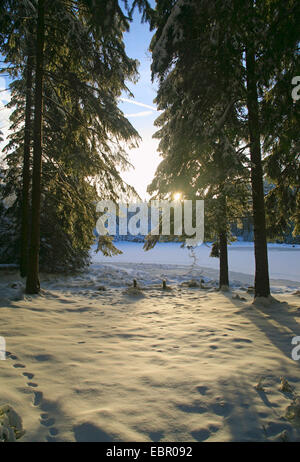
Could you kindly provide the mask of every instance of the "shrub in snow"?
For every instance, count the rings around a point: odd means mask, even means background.
[[[0,409],[0,442],[14,442],[23,436],[25,432],[23,429],[22,420],[20,416],[16,412],[10,405],[3,405]]]
[[[281,382],[280,385],[279,390],[283,392],[289,393],[293,393],[294,389],[293,388],[289,383],[285,377],[280,377]]]

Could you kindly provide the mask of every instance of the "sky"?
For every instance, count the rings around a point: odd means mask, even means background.
[[[8,79],[4,76],[0,76],[0,130],[1,130],[3,134],[3,138],[7,137],[9,125],[9,119],[10,109],[6,108],[5,105],[9,102],[10,98],[10,93],[6,90],[8,87]],[[0,148],[2,149],[5,144],[4,142],[0,144]]]
[[[136,10],[134,17],[129,33],[126,33],[124,38],[127,55],[132,58],[138,59],[140,63],[139,70],[140,77],[138,83],[128,85],[135,98],[128,101],[128,96],[124,95],[125,101],[120,102],[120,107],[142,138],[138,149],[128,151],[130,160],[135,169],[122,174],[123,179],[135,188],[142,200],[149,199],[149,195],[146,193],[147,187],[151,182],[154,176],[157,167],[160,161],[159,155],[157,151],[158,141],[151,137],[157,130],[153,123],[159,114],[153,101],[156,96],[156,85],[151,82],[151,54],[149,51],[149,47],[153,33],[149,31],[149,25],[141,22],[141,15]],[[155,2],[151,1],[152,6],[155,7]]]
[[[122,172],[122,177],[125,181],[136,189],[142,200],[146,200],[150,198],[146,192],[147,186],[151,183],[160,160],[157,150],[158,141],[153,139],[152,136],[157,129],[154,126],[154,120],[159,116],[153,101],[156,95],[156,86],[151,81],[151,53],[148,51],[153,33],[149,29],[149,25],[145,23],[141,24],[141,16],[136,9],[130,30],[124,37],[127,55],[132,58],[136,59],[140,62],[139,69],[140,80],[135,84],[128,83],[129,90],[134,94],[134,98],[129,98],[128,94],[123,94],[119,106],[124,113],[138,132],[142,139],[137,149],[127,150],[129,156],[129,160],[135,168],[126,172]],[[9,92],[3,90],[8,87],[8,81],[5,76],[0,76],[0,126],[6,138],[8,131],[9,123],[8,119],[10,111],[3,106],[9,101]],[[155,1],[151,0],[150,3],[155,7]],[[5,144],[3,142],[0,146],[2,148]]]

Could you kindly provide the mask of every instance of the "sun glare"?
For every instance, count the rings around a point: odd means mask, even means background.
[[[182,193],[178,192],[176,194],[175,192],[173,196],[175,201],[178,201],[182,199]]]

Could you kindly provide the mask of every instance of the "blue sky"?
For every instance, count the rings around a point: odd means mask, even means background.
[[[139,148],[129,151],[130,162],[134,165],[135,169],[122,175],[125,181],[134,186],[143,200],[149,198],[146,192],[148,184],[152,181],[155,171],[160,160],[157,151],[158,142],[152,138],[153,133],[157,130],[154,126],[154,120],[158,117],[153,101],[156,95],[156,85],[151,82],[151,54],[149,51],[149,47],[153,33],[149,29],[148,23],[141,24],[141,15],[136,11],[131,25],[130,32],[125,34],[125,42],[127,54],[132,58],[138,59],[140,63],[139,70],[140,78],[137,84],[130,84],[129,87],[134,96],[131,103],[121,101],[120,107],[129,119],[142,138]],[[135,104],[133,102],[144,104],[150,108]],[[155,2],[151,1],[152,6],[155,7]]]
[[[8,83],[9,85],[8,78],[4,75],[0,75],[0,130],[2,130],[3,134],[6,135],[9,125],[9,118],[10,110],[4,107],[9,102],[10,98],[10,93],[5,89],[8,88]],[[0,59],[2,59],[1,55],[0,54]],[[0,148],[2,148],[1,144]]]

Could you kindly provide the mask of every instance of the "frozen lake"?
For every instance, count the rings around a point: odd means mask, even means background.
[[[138,263],[171,265],[192,265],[193,261],[189,250],[180,247],[180,243],[159,243],[152,249],[146,252],[143,249],[143,243],[139,243],[120,241],[116,245],[124,254],[112,257],[105,257],[99,253],[97,254],[93,253],[93,262],[102,263]],[[295,246],[284,244],[268,244],[269,267],[270,277],[273,279],[282,279],[300,282],[300,245]],[[252,242],[236,242],[228,247],[229,269],[234,272],[254,275],[254,247]],[[219,259],[209,257],[211,250],[210,246],[203,244],[194,251],[197,257],[196,264],[201,267],[206,268],[218,269],[219,265]]]

